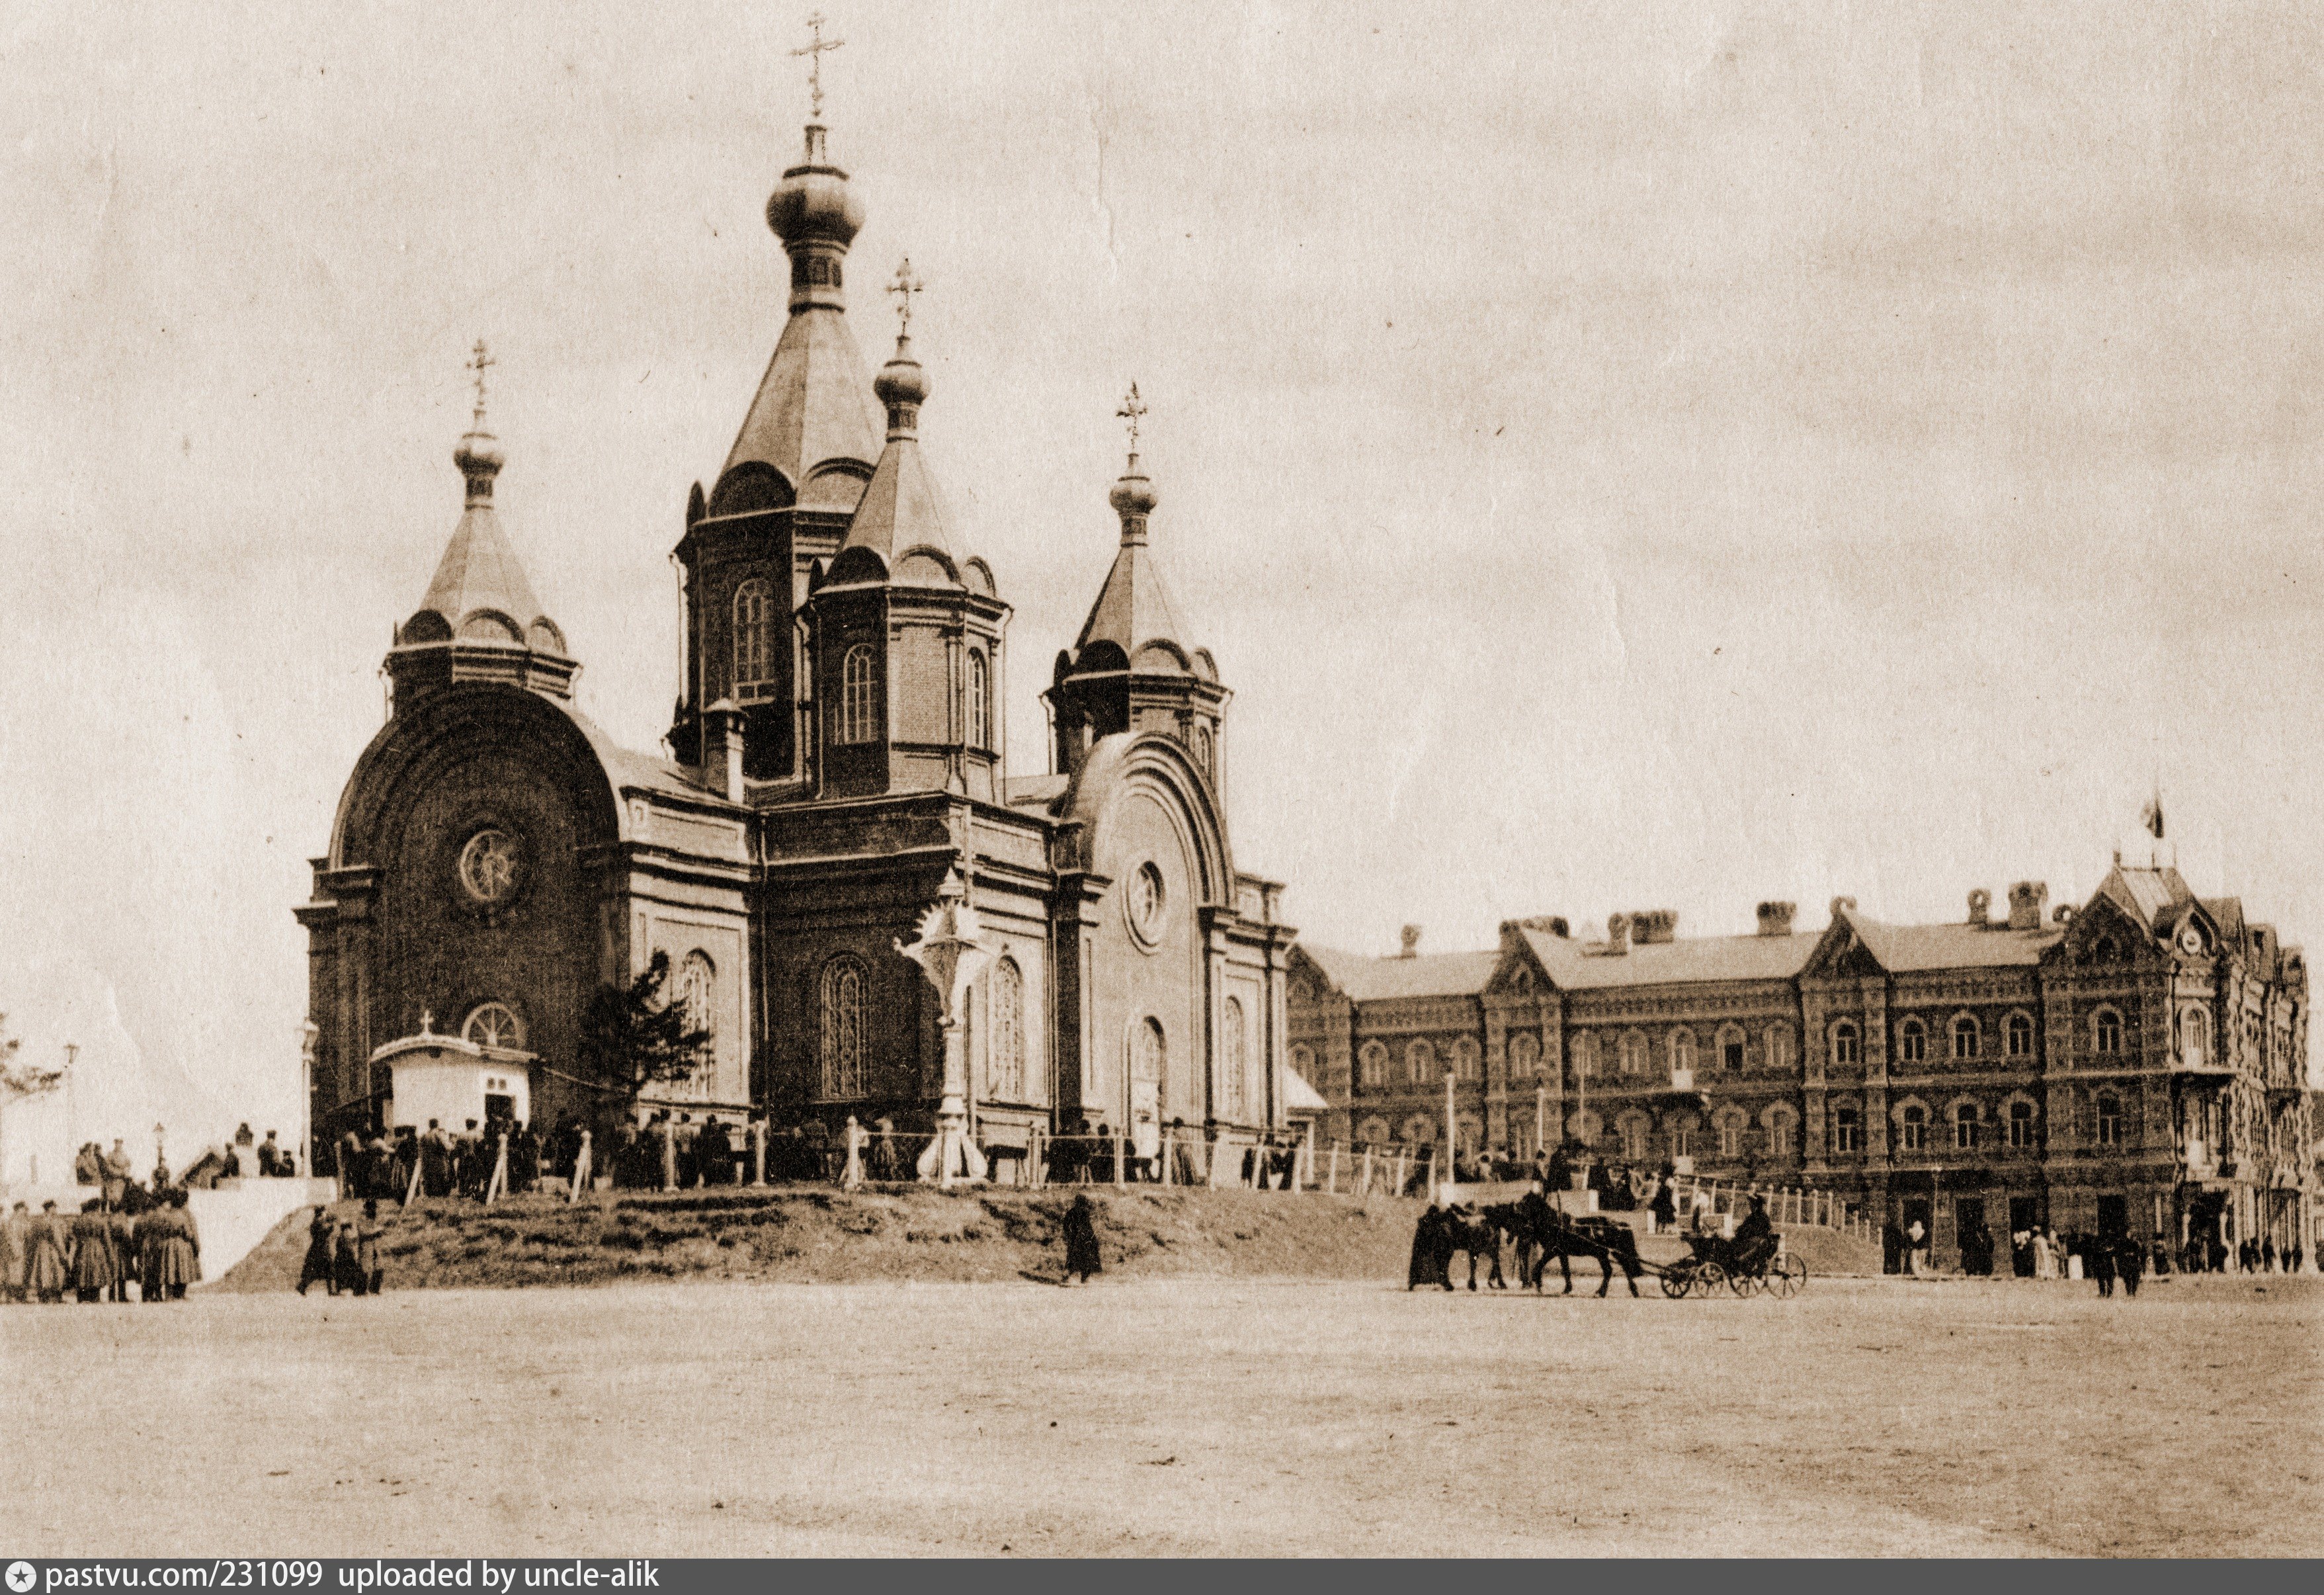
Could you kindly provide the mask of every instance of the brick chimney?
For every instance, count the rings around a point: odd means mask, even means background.
[[[1637,912],[1631,916],[1635,941],[1639,945],[1670,943],[1674,938],[1677,913],[1672,909]]]
[[[1991,894],[1986,889],[1981,887],[1971,890],[1968,897],[1968,924],[1983,929],[1988,925]]]
[[[2048,893],[2045,882],[2018,882],[2010,886],[2009,926],[2014,932],[2041,929]]]
[[[1611,914],[1607,923],[1608,951],[1614,955],[1626,955],[1629,947],[1630,919],[1623,913]]]
[[[1407,924],[1402,927],[1399,958],[1411,959],[1417,956],[1422,935],[1422,926]]]
[[[1761,902],[1757,907],[1758,934],[1762,936],[1787,936],[1792,934],[1797,904],[1790,902]]]
[[[738,804],[744,800],[743,752],[743,714],[731,700],[721,698],[703,712],[701,778],[706,785]]]

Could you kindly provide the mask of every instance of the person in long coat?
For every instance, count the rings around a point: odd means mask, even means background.
[[[1087,1195],[1077,1194],[1066,1210],[1060,1229],[1065,1251],[1065,1270],[1064,1283],[1070,1283],[1076,1275],[1085,1285],[1095,1273],[1102,1271],[1102,1257],[1093,1221],[1093,1210]]]
[[[356,1268],[364,1286],[362,1294],[381,1294],[384,1277],[380,1244],[385,1231],[378,1218],[378,1205],[376,1200],[365,1200],[362,1221],[356,1228]]]
[[[70,1237],[53,1201],[44,1201],[41,1214],[29,1225],[26,1273],[27,1294],[42,1302],[60,1302],[71,1282]]]
[[[73,1286],[81,1303],[100,1302],[118,1277],[118,1263],[109,1216],[103,1211],[98,1201],[92,1199],[71,1221],[73,1253]]]
[[[328,1294],[336,1295],[339,1289],[334,1265],[334,1237],[336,1228],[325,1206],[317,1204],[310,1218],[309,1228],[309,1242],[302,1262],[297,1291],[302,1297],[310,1285],[318,1282],[325,1284]]]
[[[142,1302],[157,1302],[166,1299],[166,1294],[160,1283],[162,1269],[161,1252],[169,1225],[165,1217],[167,1207],[149,1207],[135,1218],[132,1230],[133,1241],[137,1257]]]
[[[342,1219],[337,1222],[334,1238],[333,1260],[334,1274],[338,1293],[360,1296],[365,1294],[365,1281],[358,1256],[358,1241],[355,1224],[352,1219]]]
[[[1448,1277],[1450,1254],[1445,1246],[1445,1215],[1433,1204],[1425,1210],[1416,1224],[1408,1268],[1407,1291],[1425,1285],[1443,1284]]]
[[[107,1215],[112,1232],[117,1273],[108,1299],[124,1304],[129,1301],[128,1285],[143,1278],[141,1255],[136,1243],[134,1219],[124,1211],[114,1210]]]
[[[11,1301],[23,1300],[32,1222],[27,1204],[20,1200],[0,1223],[0,1294]]]
[[[162,1223],[162,1238],[158,1258],[158,1289],[171,1301],[183,1300],[188,1286],[200,1280],[198,1230],[183,1190],[171,1192],[169,1206],[160,1214]]]

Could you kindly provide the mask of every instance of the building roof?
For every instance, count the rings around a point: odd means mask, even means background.
[[[2005,920],[1984,926],[1965,923],[1900,926],[1884,924],[1850,908],[1840,911],[1867,950],[1891,973],[1992,966],[2032,966],[2066,933],[2061,925],[2024,931],[2009,930]]]
[[[1342,952],[1302,943],[1302,950],[1350,999],[1361,1002],[1408,997],[1480,994],[1499,963],[1499,952],[1469,952],[1379,958]]]
[[[1111,496],[1121,524],[1120,550],[1073,647],[1074,664],[1088,669],[1092,644],[1105,643],[1120,649],[1131,670],[1181,673],[1190,671],[1215,678],[1207,654],[1189,648],[1148,542],[1148,516],[1158,499],[1134,454]],[[1109,660],[1102,668],[1121,668]]]
[[[1285,1071],[1285,1105],[1287,1112],[1294,1114],[1314,1115],[1328,1112],[1330,1105],[1326,1099],[1295,1070],[1286,1068]]]
[[[1615,954],[1605,942],[1583,943],[1534,926],[1519,925],[1518,932],[1554,983],[1562,989],[1575,990],[1719,981],[1782,980],[1794,978],[1805,965],[1821,937],[1806,933],[1695,938],[1630,944],[1627,951]]]
[[[890,580],[923,585],[959,585],[959,572],[942,498],[917,443],[917,413],[928,390],[924,373],[911,356],[908,339],[900,337],[895,357],[881,371],[877,387],[890,407],[886,441],[873,473],[852,516],[841,552],[861,548],[878,555]],[[908,557],[916,550],[933,551],[940,560],[913,560]]]
[[[883,422],[861,355],[841,307],[827,302],[801,305],[790,315],[721,475],[754,461],[781,470],[795,494],[804,498],[808,477],[824,462],[839,458],[871,465],[880,455]],[[834,477],[833,487],[853,487],[855,478]]]
[[[521,640],[544,614],[490,501],[468,503],[447,547],[419,608],[437,613],[454,635],[458,635],[465,621],[482,612],[504,616],[518,628],[519,636],[506,640]]]

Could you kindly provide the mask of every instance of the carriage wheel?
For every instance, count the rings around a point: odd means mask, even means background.
[[[1728,1284],[1728,1277],[1723,1267],[1718,1262],[1706,1260],[1698,1265],[1694,1271],[1693,1288],[1705,1296],[1715,1294]]]
[[[1767,1287],[1780,1299],[1790,1299],[1803,1291],[1807,1284],[1808,1272],[1804,1264],[1795,1257],[1787,1257],[1778,1260],[1770,1273]]]
[[[1729,1272],[1728,1280],[1731,1292],[1738,1298],[1748,1299],[1766,1287],[1766,1277],[1740,1271]]]
[[[1692,1271],[1684,1266],[1674,1266],[1662,1272],[1658,1276],[1658,1283],[1663,1294],[1670,1299],[1682,1299],[1686,1296],[1692,1283]]]

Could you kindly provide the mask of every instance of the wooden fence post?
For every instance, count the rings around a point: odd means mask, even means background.
[[[752,1137],[753,1162],[753,1185],[762,1187],[767,1183],[765,1175],[768,1130],[767,1122],[762,1118],[752,1122]]]
[[[664,1117],[659,1126],[662,1155],[662,1190],[666,1192],[675,1192],[678,1188],[674,1121]]]
[[[1126,1162],[1127,1142],[1123,1132],[1117,1130],[1114,1136],[1114,1155],[1113,1160],[1114,1180],[1117,1188],[1126,1188]]]
[[[416,1201],[420,1189],[422,1177],[426,1164],[425,1148],[417,1146],[414,1150],[420,1154],[415,1159],[412,1174],[404,1195],[403,1206],[409,1207]]]
[[[503,1132],[498,1136],[498,1147],[495,1165],[483,1199],[484,1205],[489,1206],[500,1196],[506,1193],[508,1176],[508,1136]]]
[[[576,1157],[574,1174],[567,1202],[577,1202],[584,1191],[590,1188],[592,1174],[592,1136],[590,1131],[584,1129]]]

